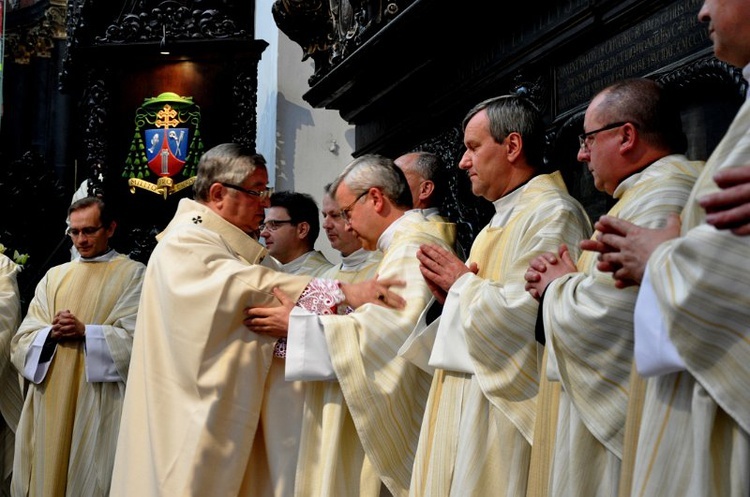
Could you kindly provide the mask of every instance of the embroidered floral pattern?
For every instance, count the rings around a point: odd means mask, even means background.
[[[338,313],[339,304],[345,300],[344,295],[339,286],[339,282],[335,280],[322,279],[314,278],[307,286],[298,300],[297,305],[308,311],[318,315],[329,315]],[[274,347],[274,357],[286,358],[286,338],[280,338],[276,343]]]
[[[339,282],[334,280],[314,278],[307,286],[298,300],[297,305],[313,313],[320,315],[325,315],[336,314],[338,305],[345,300],[343,293],[339,286]]]

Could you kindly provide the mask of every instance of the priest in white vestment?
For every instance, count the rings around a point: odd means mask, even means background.
[[[558,251],[541,255],[533,260],[526,275],[527,289],[536,297],[543,296],[541,308],[548,355],[548,378],[562,384],[549,489],[549,496],[616,496],[618,492],[633,361],[633,313],[636,291],[619,291],[610,275],[597,270],[595,253],[586,252],[574,263],[566,246]],[[686,145],[677,106],[656,82],[644,78],[617,82],[595,96],[586,111],[578,158],[592,173],[596,187],[618,200],[607,214],[652,228],[664,226],[669,215],[680,212],[703,165],[701,161],[688,161],[682,153]]]
[[[318,207],[311,195],[295,192],[283,191],[272,194],[270,200],[270,206],[266,211],[264,222],[260,226],[260,235],[264,240],[268,252],[280,265],[279,270],[287,273],[319,276],[333,266],[321,252],[313,249],[320,232],[320,222],[318,216]]]
[[[604,234],[584,247],[603,252],[600,269],[612,271],[621,287],[641,282],[635,313],[635,360],[639,373],[648,378],[632,485],[632,495],[669,497],[728,496],[750,495],[750,330],[750,277],[746,258],[750,251],[750,238],[716,228],[708,222],[703,205],[712,206],[718,190],[716,179],[729,169],[750,164],[750,102],[746,101],[707,162],[681,215],[681,224],[675,219],[663,230],[648,229],[610,217],[603,218],[596,224]],[[746,78],[750,77],[750,4],[742,0],[706,0],[699,14],[701,21],[708,22],[717,58],[741,67]],[[713,212],[710,221],[718,224],[723,215]]]
[[[9,494],[10,482],[10,477],[12,470],[15,433],[19,419],[23,402],[18,372],[11,364],[10,355],[10,343],[21,321],[21,309],[18,286],[16,276],[20,267],[4,255],[0,254],[0,495]]]
[[[422,275],[445,304],[441,318],[425,329],[417,329],[402,353],[434,374],[422,427],[410,490],[412,496],[453,496],[478,495],[523,496],[526,490],[539,380],[534,327],[538,303],[524,290],[523,274],[531,258],[563,243],[570,243],[588,235],[590,227],[585,211],[568,193],[559,173],[541,174],[544,128],[537,108],[524,97],[508,95],[484,101],[473,108],[464,119],[464,143],[467,148],[458,166],[469,175],[473,193],[493,202],[497,212],[475,240],[466,266],[456,257],[436,247],[424,245],[418,254]]]
[[[382,485],[378,475],[368,459],[360,442],[352,418],[345,401],[343,392],[337,381],[306,381],[302,434],[296,480],[296,495],[356,495],[362,497],[378,497]],[[342,261],[322,276],[348,282],[364,281],[375,277],[382,255],[381,251],[367,251],[353,232],[346,230],[345,223],[341,216],[339,204],[331,197],[329,184],[322,200],[323,228],[332,247],[341,253]],[[339,306],[336,313],[345,314],[352,311],[348,306]]]
[[[38,285],[27,314],[11,343],[11,356],[14,365],[27,381],[28,388],[17,430],[12,483],[12,496],[77,496],[106,497],[109,493],[121,412],[128,372],[137,311],[145,266],[111,249],[108,243],[117,228],[101,199],[88,197],[71,204],[69,211],[70,226],[67,230],[79,254],[73,261],[50,269]]]

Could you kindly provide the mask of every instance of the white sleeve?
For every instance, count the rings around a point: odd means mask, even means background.
[[[85,361],[85,366],[87,382],[91,383],[102,382],[116,382],[125,381],[119,374],[104,336],[104,327],[101,325],[85,325],[86,330],[85,335],[86,356]]]
[[[679,371],[686,370],[685,365],[671,341],[659,307],[658,301],[649,278],[648,266],[646,266],[636,302],[634,314],[634,352],[637,372],[644,377],[657,376]]]
[[[419,319],[412,333],[406,340],[399,350],[398,355],[406,359],[424,371],[432,375],[435,368],[429,365],[429,361],[434,345],[435,339],[441,318],[440,316],[428,325],[426,321],[428,312],[435,301],[434,296],[420,315]]]
[[[469,354],[465,336],[465,329],[461,322],[460,295],[461,291],[475,275],[471,273],[466,273],[453,283],[448,293],[443,309],[429,362],[430,366],[441,369],[471,374],[476,374]]]
[[[39,362],[44,345],[51,331],[52,327],[48,326],[39,331],[36,336],[27,353],[22,374],[25,378],[35,384],[40,384],[44,379],[50,366],[56,351],[56,347],[49,361],[42,363]]]
[[[295,305],[290,315],[287,342],[285,373],[285,380],[290,381],[329,381],[336,380],[336,376],[327,347],[327,344],[322,323],[317,315]]]

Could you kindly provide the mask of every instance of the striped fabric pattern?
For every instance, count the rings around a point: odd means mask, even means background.
[[[366,497],[378,497],[382,486],[379,476],[363,449],[341,388],[337,382],[306,382],[306,387],[300,453],[295,484],[295,496],[300,497],[323,497],[336,495]],[[354,271],[343,271],[337,266],[325,273],[324,277],[352,283],[362,282],[375,277],[382,256],[380,252],[371,252],[367,260]]]
[[[455,225],[428,221],[418,211],[405,214],[377,270],[381,278],[397,278],[408,282],[405,287],[397,290],[406,301],[406,307],[399,311],[373,305],[364,305],[348,316],[321,316],[334,368],[364,450],[383,482],[394,496],[407,496],[422,417],[431,379],[429,375],[397,354],[399,349],[414,327],[421,313],[432,296],[420,272],[416,253],[420,245],[427,243],[437,244],[448,250],[454,245]]]
[[[538,304],[524,289],[524,274],[531,259],[544,252],[555,250],[563,242],[575,248],[578,241],[590,234],[588,218],[580,205],[568,195],[559,173],[537,176],[525,185],[505,227],[485,228],[473,243],[469,260],[478,264],[479,274],[471,277],[459,296],[464,335],[476,375],[437,370],[432,384],[412,481],[411,496],[524,495],[526,490],[539,384],[536,343],[534,333]]]
[[[597,254],[586,251],[577,262],[579,271],[553,281],[547,288],[544,301],[544,325],[562,384],[560,418],[565,417],[566,423],[559,422],[555,454],[567,456],[554,458],[551,495],[610,495],[617,490],[629,393],[629,381],[633,358],[633,311],[638,289],[616,289],[612,275],[596,270]],[[702,167],[703,162],[689,161],[682,155],[669,155],[657,161],[641,172],[628,178],[620,184],[615,192],[618,201],[608,214],[647,227],[662,227],[670,213],[680,212]],[[592,435],[587,442],[586,432]],[[564,412],[574,408],[574,413]]]
[[[315,277],[319,277],[331,270],[334,266],[325,257],[320,251],[312,251],[305,255],[305,259],[300,268],[294,271],[293,274],[308,275]]]
[[[19,419],[23,402],[20,385],[19,376],[10,361],[10,342],[21,321],[21,308],[18,287],[16,279],[18,268],[8,257],[0,254],[0,495],[8,494],[9,490],[9,478],[12,470],[15,433]]]
[[[60,343],[46,377],[42,384],[29,386],[18,427],[12,487],[14,495],[67,495],[106,496],[109,491],[125,386],[124,382],[102,383],[86,383],[84,368],[85,360],[83,342]],[[76,261],[52,268],[38,285],[27,315],[12,342],[12,360],[17,369],[22,370],[27,353],[38,332],[51,324],[57,310],[68,309],[83,323],[104,325],[104,334],[120,376],[127,378],[130,354],[144,266],[120,254],[110,262],[85,263]]]
[[[746,102],[708,162],[694,189],[682,216],[682,237],[660,245],[649,260],[648,269],[670,337],[687,367],[687,371],[652,378],[648,381],[637,453],[632,495],[687,496],[711,495],[720,496],[750,495],[750,328],[750,277],[747,260],[750,249],[750,238],[736,236],[727,231],[718,231],[705,223],[705,213],[697,202],[700,197],[718,189],[712,178],[718,170],[750,163],[750,103]]]

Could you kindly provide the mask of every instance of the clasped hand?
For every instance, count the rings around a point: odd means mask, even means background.
[[[68,310],[57,311],[54,317],[52,323],[51,337],[56,340],[66,340],[79,339],[85,337],[85,325],[80,321]]]
[[[551,281],[569,273],[576,272],[577,268],[570,255],[569,250],[566,244],[561,244],[558,250],[558,254],[551,252],[544,253],[534,258],[530,263],[529,267],[524,275],[526,282],[525,288],[535,299],[539,300]]]
[[[420,263],[420,270],[429,288],[439,303],[444,304],[448,292],[452,285],[463,275],[470,272],[474,274],[478,273],[478,266],[473,262],[468,266],[451,252],[435,244],[425,244],[421,245],[417,253],[417,258]]]

